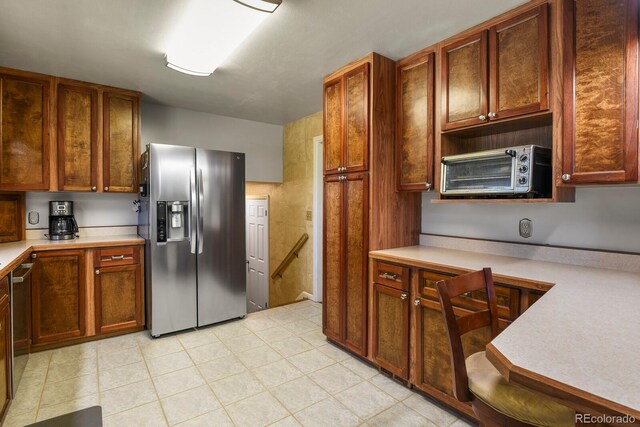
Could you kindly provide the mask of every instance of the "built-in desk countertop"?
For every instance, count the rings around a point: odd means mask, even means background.
[[[143,245],[145,240],[134,234],[125,234],[127,235],[95,236],[81,237],[70,240],[53,241],[45,239],[31,239],[14,242],[0,244],[0,278],[8,274],[29,256],[33,251],[39,251],[73,249],[81,249],[105,247],[120,246]]]
[[[457,250],[423,246],[404,247],[370,252],[374,258],[411,265],[431,265],[473,270],[490,267],[494,274],[555,284],[545,295],[518,318],[487,346],[487,356],[503,375],[510,380],[557,397],[578,410],[590,410],[608,414],[630,414],[640,421],[640,274],[606,269],[592,268]]]

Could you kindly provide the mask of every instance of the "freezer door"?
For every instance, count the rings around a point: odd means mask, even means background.
[[[244,154],[196,149],[200,210],[198,221],[198,325],[202,326],[246,315],[245,204],[245,161]]]
[[[150,273],[147,284],[147,298],[151,300],[150,315],[150,333],[154,336],[195,327],[197,323],[197,289],[195,223],[197,208],[197,198],[191,196],[196,194],[195,165],[195,148],[156,144],[152,144],[150,148],[149,195],[149,231]],[[189,234],[191,239],[177,241],[169,239],[165,242],[158,242],[158,210],[159,202],[171,202],[180,201],[187,202],[187,227],[194,232]],[[171,227],[169,215],[165,227]]]

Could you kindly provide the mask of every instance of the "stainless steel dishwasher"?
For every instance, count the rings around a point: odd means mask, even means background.
[[[31,270],[34,264],[32,263],[22,263],[11,273],[11,305],[12,327],[13,355],[12,371],[13,397],[15,395],[29,358],[31,339]]]

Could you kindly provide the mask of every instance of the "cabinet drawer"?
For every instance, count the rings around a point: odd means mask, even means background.
[[[409,268],[392,264],[390,264],[374,260],[373,265],[373,278],[374,282],[388,286],[397,289],[404,290],[408,290],[409,286]]]
[[[499,318],[513,320],[518,316],[519,298],[520,290],[498,284],[494,284]],[[441,280],[444,280],[454,275],[426,270],[420,271],[420,280],[419,289],[422,289],[422,293],[425,297],[439,301],[438,293],[436,287],[436,283]],[[481,310],[487,308],[487,293],[483,290],[461,295],[453,299],[452,302],[455,306],[472,310]]]
[[[96,267],[102,267],[124,265],[139,264],[139,251],[137,247],[117,247],[115,248],[107,248],[96,251],[94,263]]]

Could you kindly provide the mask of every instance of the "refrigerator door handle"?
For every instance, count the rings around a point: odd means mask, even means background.
[[[190,252],[194,255],[196,252],[196,243],[197,241],[196,228],[194,224],[194,219],[198,210],[197,203],[196,171],[194,166],[190,170],[190,191],[191,195],[190,200],[190,210],[189,223],[190,245]]]
[[[198,254],[203,254],[204,226],[204,195],[203,180],[202,169],[198,169],[198,199],[199,203],[198,220]]]

